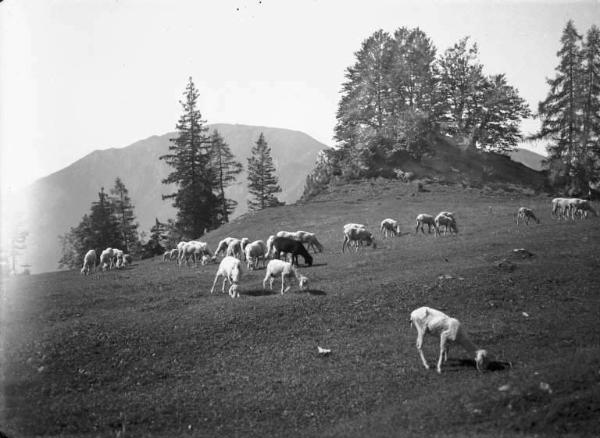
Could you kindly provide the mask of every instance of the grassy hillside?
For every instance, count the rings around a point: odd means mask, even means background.
[[[281,229],[315,231],[326,248],[311,268],[300,268],[311,280],[310,291],[293,290],[282,296],[262,291],[263,270],[245,273],[240,300],[209,292],[217,265],[186,269],[156,259],[141,262],[124,271],[101,273],[86,278],[73,271],[14,278],[3,283],[0,422],[2,430],[12,436],[305,436],[342,437],[433,436],[596,435],[600,410],[600,335],[596,327],[600,310],[598,266],[599,218],[563,224],[549,219],[549,198],[506,192],[427,185],[429,192],[417,193],[412,184],[370,181],[336,187],[307,204],[275,208],[242,217],[206,237],[213,247],[225,234],[263,239]],[[499,359],[512,362],[512,367],[478,374],[468,356],[458,348],[452,350],[442,375],[423,369],[414,346],[416,333],[407,320],[412,309],[426,304],[461,319],[474,341]],[[403,236],[379,241],[378,249],[341,254],[341,229],[345,222],[363,222],[373,229],[387,216],[401,222]],[[414,217],[421,212],[435,213],[441,210],[456,211],[460,233],[456,236],[414,235]],[[543,220],[540,225],[515,227],[512,214],[521,204],[533,208]],[[437,342],[426,337],[424,350],[431,363],[437,358]],[[536,255],[523,259],[513,254],[514,248],[525,248]],[[317,345],[333,350],[329,356],[318,356]]]

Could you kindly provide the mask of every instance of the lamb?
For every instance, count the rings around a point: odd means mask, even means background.
[[[381,222],[380,229],[380,233],[385,237],[387,237],[389,233],[390,234],[394,236],[396,236],[400,234],[400,227],[397,221],[390,218],[386,218]]]
[[[97,257],[95,250],[91,249],[86,254],[85,253],[83,266],[81,270],[81,274],[86,275],[88,275],[94,271],[96,265],[96,261]]]
[[[173,261],[178,259],[179,252],[177,248],[171,250],[170,249],[169,260]]]
[[[364,228],[352,227],[347,224],[344,228],[344,239],[342,247],[342,252],[344,252],[347,243],[349,247],[353,243],[357,244],[355,250],[358,251],[358,247],[364,242],[368,246],[372,246],[374,250],[376,247],[376,243],[373,236],[371,232]]]
[[[416,229],[415,233],[418,233],[419,227],[424,235],[424,225],[428,225],[428,232],[431,233],[431,228],[433,227],[437,234],[437,228],[435,224],[435,220],[434,217],[428,214],[419,214],[416,219]]]
[[[285,237],[275,237],[268,248],[268,254],[274,254],[275,258],[282,253],[291,254],[292,256],[292,263],[298,265],[298,255],[301,255],[308,266],[312,266],[313,258],[308,252],[301,242]]]
[[[296,268],[291,263],[280,260],[270,260],[266,269],[266,274],[263,281],[263,289],[266,289],[266,284],[267,280],[270,280],[270,289],[273,290],[273,282],[276,277],[281,275],[282,284],[281,289],[281,293],[282,295],[291,288],[291,284],[286,287],[286,278],[295,277],[298,283],[299,288],[302,290],[306,288],[308,284],[308,278],[300,274]]]
[[[189,265],[189,259],[193,258],[195,265],[198,259],[207,254],[210,257],[214,257],[208,246],[207,242],[191,241],[182,246],[181,255],[179,259],[179,265],[183,264],[184,259],[188,267]]]
[[[245,250],[245,255],[248,269],[253,269],[258,266],[259,260],[262,260],[263,268],[265,265],[265,259],[268,253],[268,249],[265,243],[261,239],[253,242],[246,245]]]
[[[437,372],[441,374],[442,368],[442,361],[446,362],[450,344],[457,343],[474,356],[477,369],[481,371],[487,367],[488,359],[488,355],[486,350],[478,348],[468,337],[466,332],[458,320],[450,317],[438,310],[427,307],[420,307],[412,312],[410,317],[411,325],[414,325],[417,331],[417,335],[416,346],[423,364],[426,369],[430,368],[424,355],[422,350],[423,338],[426,333],[440,338],[440,354],[437,365]]]
[[[526,225],[528,225],[529,221],[532,220],[539,224],[541,222],[540,221],[535,215],[531,209],[524,207],[520,207],[516,213],[515,214],[515,220],[518,227],[519,223],[519,220],[524,220]]]
[[[451,233],[453,232],[457,234],[458,230],[455,218],[451,212],[450,215],[444,214],[448,212],[441,212],[436,216],[434,220],[435,230],[435,235],[438,236],[440,235],[440,229],[443,225],[444,229],[444,236],[448,231],[449,228]]]
[[[104,272],[104,270],[108,269],[110,270],[114,265],[113,258],[114,254],[114,250],[112,248],[108,248],[101,252],[100,261],[101,268]]]
[[[229,295],[233,298],[239,297],[239,283],[242,277],[242,268],[240,259],[230,256],[225,256],[221,261],[210,292],[212,294],[219,277],[223,277],[222,289],[222,293],[225,293],[225,284],[227,280],[231,285],[228,291]]]

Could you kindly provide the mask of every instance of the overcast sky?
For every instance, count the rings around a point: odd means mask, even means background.
[[[223,0],[217,1],[119,0],[6,0],[0,4],[0,155],[2,192],[15,189],[66,166],[95,149],[126,146],[138,140],[173,130],[182,108],[179,103],[190,75],[200,92],[199,108],[208,123],[236,123],[280,127],[302,131],[331,146],[336,110],[345,69],[352,64],[362,41],[379,28],[391,33],[399,27],[420,27],[432,40],[440,53],[466,35],[479,45],[480,57],[487,73],[504,73],[534,110],[547,93],[546,77],[553,77],[561,33],[569,18],[582,34],[593,24],[600,25],[600,1],[516,1],[504,2],[476,1],[341,1]],[[524,123],[525,132],[536,129],[536,121]],[[532,149],[543,153],[543,145],[532,145]]]

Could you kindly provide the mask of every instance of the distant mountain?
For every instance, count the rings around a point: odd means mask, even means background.
[[[23,260],[32,266],[31,271],[37,273],[56,269],[60,253],[58,237],[80,222],[82,216],[89,212],[91,203],[97,199],[97,194],[102,186],[107,192],[113,187],[116,177],[120,177],[128,189],[133,203],[140,231],[148,231],[157,217],[161,222],[176,216],[170,200],[162,200],[161,195],[171,193],[173,189],[160,183],[172,169],[157,157],[167,152],[170,138],[174,137],[174,132],[159,136],[153,136],[126,147],[95,151],[63,169],[33,183],[19,197],[28,201],[30,214],[26,222],[30,232],[27,243],[27,250]],[[254,126],[223,124],[208,125],[211,132],[217,129],[230,147],[234,155],[245,167],[252,147],[262,131],[272,151],[272,155],[282,189],[279,199],[291,204],[299,199],[302,193],[306,177],[314,165],[318,152],[327,147],[306,134],[292,130]],[[233,218],[247,212],[247,176],[245,171],[238,176],[237,182],[227,190],[228,196],[239,203]]]
[[[544,156],[526,149],[519,148],[509,154],[512,160],[521,163],[530,168],[539,171],[543,170],[542,160],[546,158]]]

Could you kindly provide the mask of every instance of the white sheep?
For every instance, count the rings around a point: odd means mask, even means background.
[[[268,248],[262,240],[258,240],[253,242],[246,245],[245,250],[245,254],[247,266],[251,270],[258,266],[259,261],[261,260],[264,268],[266,258],[268,253]]]
[[[171,251],[170,250],[166,250],[163,254],[163,262],[169,260],[170,260]]]
[[[354,224],[348,224],[344,226],[344,239],[342,247],[342,252],[344,252],[346,244],[350,245],[355,244],[355,251],[358,251],[359,246],[364,242],[367,246],[372,245],[373,249],[377,248],[376,247],[376,243],[374,239],[373,234],[365,228],[349,226]]]
[[[308,286],[308,278],[300,274],[297,269],[292,263],[276,259],[269,261],[266,270],[266,274],[263,281],[263,289],[266,289],[266,283],[268,279],[270,282],[270,289],[273,290],[273,282],[275,278],[281,276],[282,285],[281,288],[281,294],[283,294],[291,288],[291,284],[286,287],[286,279],[293,277],[297,280],[299,288],[303,290]]]
[[[220,241],[215,252],[215,256],[216,256],[222,253],[225,255],[228,247],[231,241],[236,240],[236,238],[232,237],[226,237]]]
[[[389,234],[396,236],[400,234],[400,226],[396,220],[389,218],[387,218],[381,221],[380,228],[380,234],[383,234],[384,237],[388,237]]]
[[[95,250],[91,249],[86,254],[85,253],[83,266],[81,270],[81,274],[87,275],[91,273],[93,273],[94,269],[95,269],[97,256]]]
[[[212,294],[219,277],[223,277],[222,289],[222,293],[225,293],[225,284],[227,280],[231,285],[228,292],[232,298],[239,297],[239,282],[241,281],[242,273],[242,268],[241,261],[235,257],[229,256],[225,256],[221,261],[210,292]]]
[[[114,250],[111,248],[106,248],[101,254],[100,259],[100,263],[102,271],[103,270],[109,269],[110,270],[114,265],[113,258],[114,254]]]
[[[445,212],[441,212],[434,218],[435,231],[435,235],[438,236],[441,234],[440,231],[441,227],[444,227],[444,235],[446,235],[449,229],[451,233],[458,233],[458,230],[455,218],[453,213]]]
[[[189,260],[193,259],[195,265],[199,259],[200,261],[203,255],[207,255],[211,258],[213,255],[208,246],[206,242],[195,241],[191,241],[182,246],[181,253],[179,260],[180,266],[185,260],[186,266],[189,266]]]
[[[519,223],[519,220],[523,221],[524,220],[526,225],[528,225],[529,221],[532,220],[536,221],[539,225],[540,222],[531,209],[524,207],[520,207],[516,213],[515,214],[515,220],[518,227]]]
[[[432,226],[437,233],[437,228],[435,224],[435,218],[432,216],[428,214],[419,214],[416,219],[416,228],[415,233],[418,233],[419,227],[424,235],[424,225],[428,225],[428,232],[431,233]]]
[[[417,331],[416,347],[418,351],[423,364],[426,369],[430,368],[424,355],[422,349],[424,335],[429,334],[440,338],[440,354],[437,365],[437,372],[441,373],[442,365],[442,361],[446,362],[450,344],[456,344],[460,345],[468,352],[474,356],[477,369],[480,371],[487,366],[488,355],[486,350],[478,348],[468,337],[466,332],[458,320],[449,316],[438,310],[427,307],[420,307],[412,312],[410,316],[411,325],[414,325]]]
[[[118,249],[114,249],[113,251],[113,255],[114,265],[117,269],[121,269],[123,266],[123,259],[124,253],[123,251]]]
[[[188,241],[180,241],[177,245],[177,247],[176,247],[178,251],[177,260],[181,259],[183,248],[187,242]]]
[[[239,258],[239,259],[243,261],[244,255],[242,248],[242,241],[243,240],[234,238],[229,243],[227,247],[226,254],[226,256],[231,256]]]
[[[597,212],[594,209],[591,205],[590,201],[584,199],[574,198],[570,200],[569,205],[570,210],[572,219],[576,219],[575,218],[578,214],[582,219],[588,215],[588,212],[594,215],[594,216],[598,216]]]

